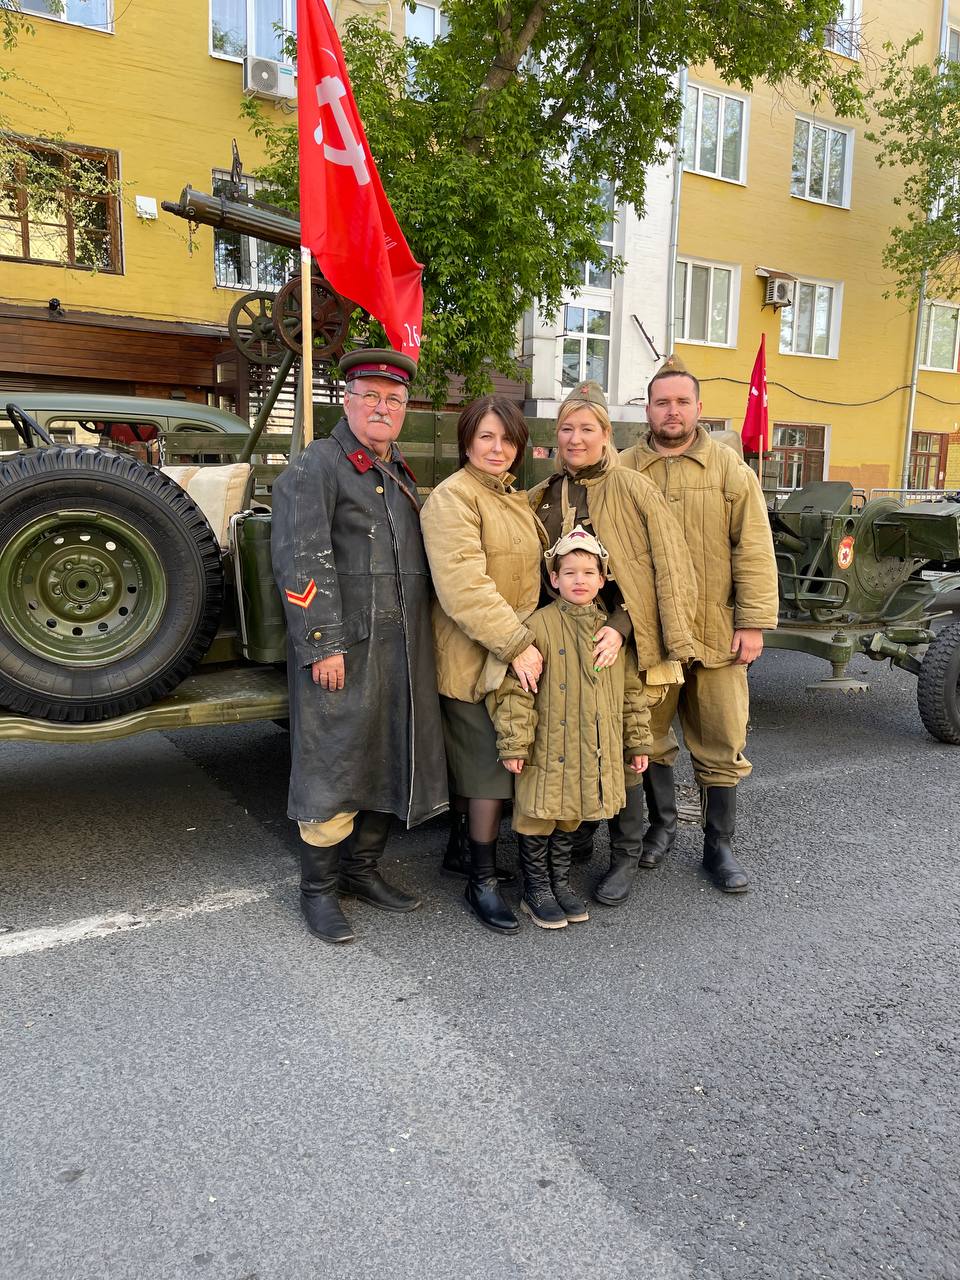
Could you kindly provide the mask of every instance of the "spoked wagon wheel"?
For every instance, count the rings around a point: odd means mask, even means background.
[[[313,274],[311,285],[313,360],[335,360],[341,355],[349,332],[350,317],[356,308],[355,304],[339,295],[321,275]],[[295,276],[281,288],[276,297],[275,312],[278,335],[283,344],[298,355],[303,355],[302,313],[301,308],[301,279]]]
[[[57,721],[97,721],[133,711],[169,692],[186,676],[208,647],[217,628],[224,595],[220,550],[208,522],[183,489],[159,471],[118,454],[92,448],[68,446],[25,451],[0,461],[0,705],[22,714]]]
[[[932,736],[945,743],[960,745],[960,620],[940,631],[929,647],[922,661],[918,682],[918,702],[921,718],[926,729]]]
[[[228,316],[228,330],[232,340],[239,351],[250,362],[265,365],[278,363],[283,358],[283,348],[278,340],[274,322],[275,295],[267,292],[252,292],[244,295],[235,302]]]

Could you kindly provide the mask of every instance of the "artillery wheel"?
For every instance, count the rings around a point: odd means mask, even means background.
[[[313,274],[311,282],[311,298],[313,357],[314,361],[335,360],[342,354],[349,330],[350,319],[356,305],[338,294],[320,274]],[[295,276],[278,291],[275,306],[278,335],[283,344],[299,356],[303,354],[301,295],[301,279]]]
[[[228,319],[228,331],[235,346],[249,362],[264,365],[277,364],[283,357],[283,347],[278,340],[274,319],[276,300],[274,294],[266,292],[252,292],[243,295],[233,304]]]
[[[922,661],[918,682],[918,702],[921,719],[928,732],[940,741],[960,746],[960,620],[940,631],[929,647]]]
[[[25,715],[61,722],[96,722],[136,710],[174,689],[211,645],[223,603],[223,577],[219,547],[209,523],[184,490],[158,470],[116,453],[89,447],[57,446],[20,452],[0,461],[0,705]]]

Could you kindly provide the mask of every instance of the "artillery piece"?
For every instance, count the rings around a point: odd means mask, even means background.
[[[918,704],[923,725],[937,740],[960,745],[960,620],[935,632],[931,624],[948,613],[943,596],[960,588],[960,501],[936,501],[906,506],[892,497],[879,497],[857,506],[853,487],[844,481],[813,482],[773,505],[769,513],[779,573],[780,617],[777,630],[765,634],[766,647],[798,650],[828,661],[833,675],[808,687],[846,692],[866,690],[868,685],[845,674],[855,652],[908,670],[918,678]]]
[[[227,327],[234,344],[248,361],[268,366],[281,362],[287,352],[299,357],[303,355],[300,275],[294,275],[275,293],[259,290],[242,295],[230,310]],[[300,247],[300,223],[287,212],[247,200],[200,192],[185,186],[178,202],[164,201],[161,208],[194,224],[200,224],[291,248]],[[313,328],[313,358],[315,362],[335,362],[343,353],[356,304],[338,294],[315,266],[310,287]]]

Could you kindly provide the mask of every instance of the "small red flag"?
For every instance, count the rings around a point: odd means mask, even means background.
[[[298,104],[301,242],[312,252],[325,276],[337,292],[369,311],[382,324],[392,345],[417,361],[419,354],[423,307],[422,266],[414,260],[379,179],[352,92],[340,42],[324,0],[297,0],[298,42]]]
[[[762,335],[751,378],[746,411],[741,432],[741,438],[744,451],[750,453],[767,453],[769,443],[768,406],[765,352],[765,335]]]

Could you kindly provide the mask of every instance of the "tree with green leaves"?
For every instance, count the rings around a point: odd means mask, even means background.
[[[824,28],[838,15],[837,0],[475,0],[444,0],[448,31],[432,44],[397,40],[366,17],[350,19],[341,33],[353,88],[384,186],[413,252],[424,265],[425,312],[420,384],[436,403],[445,399],[448,373],[463,375],[468,396],[487,389],[491,372],[519,373],[514,356],[518,322],[535,301],[550,315],[582,277],[582,262],[603,262],[597,239],[609,214],[600,192],[603,178],[614,182],[618,201],[643,209],[645,170],[669,148],[681,111],[675,74],[683,67],[711,62],[721,78],[748,89],[760,77],[776,86],[801,86],[816,101],[828,97],[841,115],[855,114],[860,99],[855,70],[845,69],[823,49]],[[275,123],[253,102],[246,104],[253,130],[265,143],[268,161],[259,173],[277,204],[297,208],[297,141],[294,127]]]
[[[960,82],[960,65],[940,57],[933,65],[916,59],[916,51],[923,38],[918,33],[900,49],[885,45],[889,57],[880,80],[867,97],[873,124],[866,137],[877,145],[877,164],[882,167],[894,167],[904,174],[902,189],[893,202],[905,212],[905,221],[893,228],[883,254],[883,262],[894,274],[896,296],[916,302],[924,270],[928,296],[956,297],[960,291]]]

